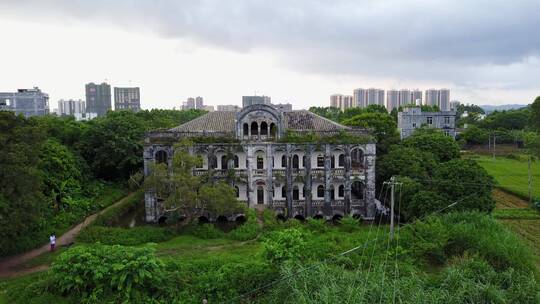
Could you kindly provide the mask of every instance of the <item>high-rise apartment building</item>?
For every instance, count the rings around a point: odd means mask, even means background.
[[[349,108],[353,107],[353,96],[350,95],[334,94],[330,96],[330,106],[336,108],[337,108],[343,111]]]
[[[58,101],[58,115],[63,116],[74,116],[77,114],[81,114],[86,112],[86,106],[85,101],[81,100],[72,100],[74,99],[64,100],[63,99]]]
[[[358,107],[363,108],[367,106],[367,99],[366,101],[367,96],[367,92],[366,90],[361,88],[358,88],[353,91],[353,107]]]
[[[204,108],[203,99],[203,98],[199,96],[195,98],[195,108],[198,109],[202,109]]]
[[[425,103],[423,104],[432,106],[437,105],[441,111],[450,111],[451,106],[450,105],[450,90],[448,89],[439,89],[441,90],[434,89],[430,89],[425,91]]]
[[[399,106],[403,106],[410,105],[413,101],[412,97],[412,93],[410,90],[406,89],[401,89],[399,92]]]
[[[387,110],[390,112],[395,108],[396,109],[398,109],[400,105],[400,91],[396,90],[388,90],[387,92],[386,105]]]
[[[422,91],[418,90],[419,89],[415,89],[411,91],[411,102],[409,103],[419,106],[422,104]]]
[[[32,89],[18,89],[17,92],[12,92],[0,93],[0,110],[4,110],[13,111],[17,114],[22,114],[26,117],[35,116],[41,116],[49,114],[49,95],[41,91],[37,86]]]
[[[139,87],[115,87],[114,92],[115,110],[129,110],[138,111],[141,109],[140,102],[140,91]]]
[[[385,104],[384,95],[385,91],[381,89],[371,88],[369,88],[366,93],[366,106],[374,104],[376,105],[380,105],[385,106]]]
[[[268,96],[242,96],[242,105],[244,108],[251,105],[258,104],[265,104],[270,105],[271,103],[271,98]]]
[[[111,89],[110,85],[106,83],[98,84],[90,83],[85,85],[86,97],[86,108],[87,112],[92,113],[96,113],[97,116],[104,116],[108,110],[111,110]]]
[[[450,103],[450,90],[448,89],[440,89],[438,93],[438,105],[440,110],[443,111],[450,111],[451,108]]]
[[[182,110],[197,109],[210,111],[210,108],[204,105],[204,102],[203,97],[198,96],[197,98],[191,97],[187,98],[187,100],[182,104],[181,108]],[[213,112],[213,106],[211,106],[212,108],[211,112],[212,110]]]
[[[425,91],[425,102],[422,104],[426,105],[431,106],[437,105],[438,106],[439,91],[436,89],[429,89]]]

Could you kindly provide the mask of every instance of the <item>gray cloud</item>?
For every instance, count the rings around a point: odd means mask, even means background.
[[[537,72],[539,65],[540,39],[538,35],[540,2],[536,0],[526,1],[491,0],[463,1],[454,0],[405,2],[396,0],[335,0],[331,1],[317,0],[258,1],[176,0],[135,1],[123,0],[58,0],[52,1],[22,0],[0,2],[0,15],[52,19],[62,22],[93,22],[116,25],[130,31],[146,31],[169,38],[189,38],[204,44],[244,52],[263,49],[275,52],[282,63],[292,68],[313,73],[354,74],[402,79],[427,79],[452,83],[458,86],[531,87],[538,87],[540,76]]]

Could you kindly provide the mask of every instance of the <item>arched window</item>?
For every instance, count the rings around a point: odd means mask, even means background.
[[[235,168],[239,168],[239,158],[236,154],[234,157],[234,166]]]
[[[306,156],[304,155],[302,159],[302,167],[305,168],[306,166]]]
[[[158,163],[167,163],[168,155],[167,157],[167,152],[163,150],[159,150],[161,151],[156,152],[155,157],[155,161]]]
[[[282,186],[281,191],[281,196],[282,198],[286,198],[286,186]]]
[[[332,200],[336,199],[335,194],[335,189],[333,185],[331,185],[330,188],[330,199]]]
[[[292,163],[292,167],[295,169],[299,169],[299,159],[298,155],[294,154],[296,155],[293,155]]]
[[[331,157],[331,167],[332,169],[335,168],[335,157],[333,154]]]
[[[268,135],[268,126],[266,122],[261,122],[261,130],[260,135]]]
[[[249,125],[246,123],[244,123],[243,126],[243,136],[245,137],[249,136]]]
[[[275,137],[276,137],[277,132],[276,125],[273,123],[271,123],[270,126],[270,136]]]
[[[213,156],[209,157],[209,167],[212,169],[216,169],[217,167],[217,158],[214,154]]]
[[[261,156],[257,156],[257,169],[264,169],[264,158]]]
[[[237,198],[239,198],[239,187],[237,186],[233,187],[235,188],[235,193]]]
[[[204,159],[202,155],[198,154],[195,156],[197,157],[197,161],[196,168],[200,168],[199,169],[204,167]]]
[[[340,167],[344,167],[344,156],[345,158],[344,154],[340,154],[338,158],[338,166]]]
[[[360,169],[364,167],[363,165],[364,161],[364,155],[362,150],[358,148],[356,148],[351,151],[351,164],[353,169]]]
[[[344,185],[340,185],[338,188],[338,196],[341,198],[345,197],[344,196]]]
[[[324,187],[323,185],[319,185],[317,188],[317,197],[322,198],[324,197]]]
[[[286,168],[287,166],[287,159],[286,155],[283,155],[281,160],[282,168]]]
[[[321,168],[324,167],[324,160],[325,160],[323,155],[318,155],[317,158],[317,167]]]
[[[254,135],[258,135],[258,126],[257,122],[252,122],[251,125],[251,133],[252,137]]]
[[[299,188],[296,186],[294,186],[293,189],[293,200],[299,200]]]
[[[227,165],[228,160],[226,155],[223,155],[221,158],[221,169],[223,170],[227,170],[228,168],[228,163]]]

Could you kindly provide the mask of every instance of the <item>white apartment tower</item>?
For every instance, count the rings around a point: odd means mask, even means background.
[[[398,109],[400,105],[400,91],[396,90],[388,90],[387,93],[387,105],[386,107],[389,112],[390,112],[394,109]]]
[[[353,107],[353,96],[350,95],[334,94],[330,96],[330,106],[333,107],[338,108],[343,111],[349,108]]]
[[[367,92],[366,90],[361,88],[358,88],[353,91],[353,106],[363,108],[367,106]]]

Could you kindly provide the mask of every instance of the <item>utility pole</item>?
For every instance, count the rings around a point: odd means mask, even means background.
[[[528,160],[528,189],[529,199],[529,203],[532,204],[532,178],[531,161],[531,155],[529,155]]]

